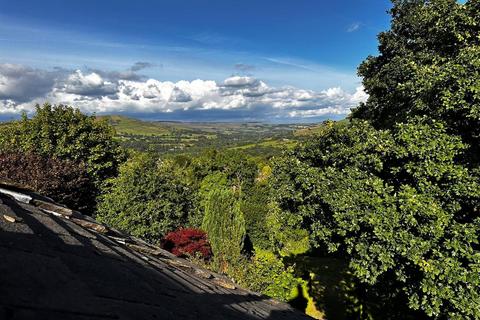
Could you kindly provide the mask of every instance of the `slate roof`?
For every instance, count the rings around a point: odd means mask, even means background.
[[[240,288],[222,276],[200,268],[161,249],[101,225],[91,218],[63,207],[44,197],[0,184],[0,319],[151,319],[310,319],[286,304]]]

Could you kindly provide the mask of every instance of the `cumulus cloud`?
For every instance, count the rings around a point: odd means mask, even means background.
[[[83,74],[81,70],[77,70],[68,76],[66,80],[62,86],[55,89],[60,91],[81,96],[86,96],[95,97],[115,94],[117,91],[117,85],[109,81],[104,80],[98,73],[92,72],[87,74]]]
[[[58,70],[51,71],[47,71],[14,64],[0,64],[0,100],[8,100],[20,102],[26,102],[36,97],[43,96],[52,90],[55,80],[58,75]]]
[[[189,93],[186,92],[175,86],[170,96],[169,101],[183,103],[192,101],[192,98]]]
[[[228,111],[229,116],[239,119],[275,120],[316,117],[348,114],[351,108],[368,97],[360,86],[354,93],[347,93],[339,87],[318,91],[306,90],[293,87],[272,87],[260,80],[250,76],[232,76],[221,82],[209,80],[200,80],[171,82],[137,77],[125,77],[121,73],[105,72],[98,70],[60,70],[48,71],[29,68],[24,66],[0,65],[0,114],[15,114],[22,110],[31,111],[35,103],[45,102],[71,104],[86,112],[109,113],[148,113],[188,115],[195,118],[202,113],[217,116]],[[38,87],[34,83],[40,83]]]
[[[252,87],[258,84],[258,80],[252,77],[242,76],[233,76],[224,80],[224,85],[228,87],[243,87],[247,86]]]
[[[136,72],[130,70],[130,69],[123,71],[108,71],[97,69],[88,69],[84,71],[87,73],[95,73],[102,77],[105,81],[115,82],[119,80],[124,80],[141,81],[146,79],[146,77]]]
[[[115,82],[121,80],[126,80],[139,81],[146,80],[146,77],[138,73],[139,71],[156,66],[156,65],[149,62],[137,62],[127,69],[122,71],[118,71],[114,70],[112,71],[108,71],[97,69],[87,69],[87,71],[91,73],[95,73],[99,75],[106,80],[111,82]]]

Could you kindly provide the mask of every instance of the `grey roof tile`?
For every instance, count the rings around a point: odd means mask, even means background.
[[[202,269],[159,248],[98,224],[92,219],[54,203],[49,199],[29,192],[24,194],[17,189],[9,190],[4,186],[0,193],[0,270],[0,319],[185,319],[308,319],[308,317],[294,310],[287,304],[275,301],[259,294],[239,288],[224,277],[207,270]],[[15,223],[4,219],[3,214],[14,218]]]

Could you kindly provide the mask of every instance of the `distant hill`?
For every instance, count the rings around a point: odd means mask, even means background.
[[[190,122],[160,121],[145,121],[118,115],[105,115],[97,118],[107,120],[116,130],[118,138],[125,147],[141,150],[152,149],[162,152],[197,152],[205,148],[223,148],[241,150],[252,154],[267,156],[281,152],[286,147],[292,147],[301,136],[308,135],[309,128],[316,128],[319,124],[269,124],[258,122]]]
[[[119,115],[106,115],[102,116],[98,116],[99,119],[107,119],[110,124],[114,126],[118,134],[151,135],[163,135],[173,132],[183,131],[185,132],[220,133],[227,134],[237,132],[254,131],[260,133],[292,132],[312,126],[312,124],[268,124],[260,122],[191,122],[169,121],[146,121]]]
[[[154,122],[148,122],[136,119],[118,115],[107,115],[105,116],[99,116],[96,118],[103,119],[107,119],[110,124],[116,128],[117,134],[123,135],[127,134],[140,135],[151,136],[164,135],[169,133],[169,128],[161,125],[160,123]]]
[[[336,126],[344,126],[348,125],[349,121],[348,119],[342,119],[344,120],[334,121],[325,121],[321,123],[312,125],[309,125],[304,128],[299,129],[294,132],[295,137],[307,137],[313,135],[320,134],[326,127],[329,123],[335,123]]]

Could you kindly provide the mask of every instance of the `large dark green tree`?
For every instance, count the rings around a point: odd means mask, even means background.
[[[459,137],[447,134],[443,124],[421,119],[398,125],[392,130],[376,130],[366,122],[355,122],[348,128],[329,127],[322,135],[311,140],[275,165],[273,187],[277,191],[276,201],[287,217],[292,216],[290,228],[303,228],[310,231],[312,244],[348,259],[351,271],[360,282],[371,285],[388,285],[391,289],[389,294],[396,299],[405,300],[411,309],[423,311],[428,316],[461,319],[475,319],[480,317],[480,254],[479,245],[480,215],[480,180],[471,170],[455,161],[466,148]]]
[[[479,164],[480,126],[480,5],[478,0],[468,0],[463,4],[455,0],[393,0],[391,29],[379,34],[379,55],[370,57],[363,62],[359,69],[359,75],[363,77],[363,82],[366,92],[370,95],[368,101],[353,111],[353,117],[370,120],[377,128],[388,128],[397,122],[403,122],[415,116],[424,115],[446,122],[448,132],[460,135],[470,148],[465,155],[475,165]]]
[[[313,247],[346,259],[356,293],[358,308],[352,308],[360,318],[396,319],[429,317],[447,319],[480,319],[480,176],[480,4],[478,0],[461,3],[454,0],[393,0],[391,29],[379,35],[379,55],[367,58],[358,69],[369,99],[353,111],[350,126],[327,124],[322,132],[276,163],[272,180],[277,210],[270,213],[281,236],[273,235],[280,246],[293,242],[291,238],[302,230],[307,230]]]
[[[411,310],[420,310],[427,316],[454,319],[476,319],[480,317],[480,256],[479,243],[480,221],[480,179],[470,169],[456,161],[466,148],[460,137],[449,135],[443,124],[423,118],[396,125],[392,130],[376,130],[369,123],[355,121],[351,126],[340,128],[332,126],[321,135],[311,139],[274,166],[273,187],[276,192],[276,201],[283,213],[284,221],[290,229],[309,229],[312,245],[347,259],[351,272],[359,282],[370,286],[370,290],[387,287],[384,304],[380,299],[365,305],[364,309],[383,318],[399,318],[398,307],[392,301],[405,301]]]

